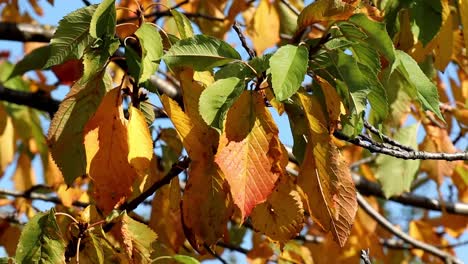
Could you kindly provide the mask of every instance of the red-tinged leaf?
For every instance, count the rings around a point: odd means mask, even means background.
[[[288,178],[287,176],[283,176],[279,181],[277,186],[273,192],[268,198],[267,201],[255,207],[250,215],[254,229],[263,233],[272,239],[284,243],[293,238],[300,232],[303,226],[304,218],[304,210],[300,195],[295,186],[292,179]]]
[[[72,84],[77,80],[83,75],[83,65],[81,61],[81,60],[76,59],[72,59],[58,65],[56,65],[51,68],[54,73],[60,82],[61,84],[68,85]]]
[[[343,157],[333,142],[326,125],[326,119],[319,102],[316,98],[300,92],[298,96],[305,112],[309,127],[308,143],[298,179],[298,184],[304,191],[308,197],[309,211],[313,219],[326,231],[331,231],[336,241],[343,247],[350,233],[357,209],[357,203],[354,185],[346,163]]]
[[[298,25],[299,29],[303,29],[315,23],[319,22],[335,20],[343,20],[349,18],[354,12],[359,1],[327,0],[317,0],[303,9],[298,18]]]
[[[221,137],[217,154],[215,160],[225,175],[230,187],[234,202],[238,206],[241,211],[242,219],[248,216],[255,206],[265,201],[268,196],[272,191],[278,178],[282,173],[287,163],[287,156],[283,149],[278,137],[278,130],[273,120],[271,115],[265,106],[262,96],[256,93],[246,91],[239,98],[229,111],[227,115],[226,126],[225,130]]]
[[[192,79],[193,74],[192,70],[183,70],[179,75],[184,96],[184,112],[175,101],[164,95],[160,98],[167,114],[173,123],[184,146],[192,161],[188,171],[188,179],[183,198],[182,207],[184,232],[193,247],[200,251],[204,251],[203,244],[213,245],[224,235],[227,222],[232,214],[228,187],[225,182],[224,176],[213,160],[213,152],[217,146],[219,137],[217,132],[203,121],[198,111],[198,103],[203,87]]]

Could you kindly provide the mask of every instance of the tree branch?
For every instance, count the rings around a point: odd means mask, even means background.
[[[163,186],[170,183],[171,180],[177,176],[182,172],[187,169],[191,161],[188,157],[184,157],[179,162],[175,163],[167,174],[163,178],[156,182],[145,191],[138,196],[130,202],[126,203],[119,207],[119,210],[125,210],[128,212],[132,211],[135,209],[150,196]]]
[[[358,193],[357,198],[359,206],[380,225],[387,230],[404,241],[410,244],[415,248],[421,249],[434,255],[440,258],[447,263],[462,264],[460,260],[446,252],[443,251],[433,246],[423,242],[415,239],[410,236],[402,231],[396,228],[386,219],[381,215]]]
[[[444,160],[448,161],[463,160],[468,160],[468,152],[450,153],[437,153],[421,151],[413,151],[399,150],[381,145],[369,138],[359,134],[356,138],[351,138],[344,134],[338,131],[333,134],[338,139],[346,141],[353,144],[364,148],[370,151],[370,152],[383,154],[403,159],[409,159],[416,160],[414,159],[427,160]]]
[[[257,56],[256,55],[255,51],[252,50],[248,45],[246,41],[246,39],[237,21],[235,21],[233,25],[233,28],[237,34],[240,40],[243,47],[247,52],[250,58],[251,59],[252,59]]]
[[[30,24],[22,23],[0,22],[0,39],[7,40],[26,42],[49,42],[53,36],[55,31],[55,28],[51,26]]]
[[[14,191],[10,190],[0,189],[0,195],[11,196],[11,197],[20,198],[24,198],[32,200],[37,200],[59,204],[63,205],[63,203],[60,198],[46,195],[44,194],[32,192],[28,192],[28,191],[24,192]],[[89,205],[88,203],[78,202],[80,201],[75,201],[72,205],[79,207],[83,207],[83,208]]]
[[[53,116],[58,109],[60,102],[54,99],[42,92],[33,92],[35,93],[29,92],[19,91],[7,88],[0,84],[0,100],[5,101],[16,104],[28,106],[42,111],[48,112],[51,117]]]

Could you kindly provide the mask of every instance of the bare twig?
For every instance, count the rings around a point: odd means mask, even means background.
[[[206,244],[204,244],[204,247],[208,252],[210,254],[220,261],[223,264],[228,264],[226,260],[225,260],[218,254],[214,251]]]
[[[19,91],[7,88],[0,84],[0,100],[31,107],[49,113],[50,116],[53,116],[58,109],[60,102],[54,99],[42,92],[33,92],[35,93],[29,92]]]
[[[369,249],[365,250],[361,250],[360,253],[360,259],[362,260],[364,264],[372,264],[372,263],[370,259],[369,252],[370,254]]]
[[[354,138],[349,137],[340,132],[336,131],[334,134],[335,137],[353,144],[364,148],[370,151],[370,152],[379,153],[403,159],[407,159],[434,160],[445,160],[449,161],[462,160],[468,160],[468,152],[450,153],[437,153],[421,151],[410,151],[398,150],[390,148],[383,147],[378,145],[375,141],[364,138],[361,134]]]
[[[287,0],[281,0],[281,4],[282,3],[296,15],[299,16],[300,13],[299,10],[295,9],[297,8],[295,7]]]
[[[249,250],[235,245],[229,244],[221,241],[217,243],[218,246],[234,251],[236,251],[243,254],[248,254]]]
[[[250,58],[251,59],[252,59],[257,56],[256,55],[255,51],[252,50],[248,45],[245,37],[239,25],[236,20],[233,25],[233,28],[237,34],[241,42],[243,47],[247,52]]]
[[[14,197],[20,197],[33,200],[39,200],[47,202],[49,202],[57,204],[63,204],[63,203],[60,198],[51,196],[48,196],[44,194],[37,193],[31,192],[27,194],[25,194],[25,192],[14,191],[10,190],[0,189],[0,195],[4,195]],[[74,201],[72,205],[79,207],[85,207],[89,205],[88,203],[78,202],[80,201]]]
[[[132,211],[135,209],[150,196],[160,188],[165,185],[170,183],[171,180],[177,176],[182,172],[187,169],[190,163],[190,159],[188,157],[184,157],[178,162],[173,165],[171,169],[163,178],[156,182],[145,191],[131,201],[120,206],[119,210],[125,210],[128,212]]]
[[[369,131],[382,138],[383,141],[389,144],[399,148],[402,150],[411,151],[415,151],[412,147],[408,146],[406,146],[383,134],[376,128],[366,121],[364,121],[364,125]]]
[[[440,258],[447,263],[462,264],[462,262],[458,259],[448,253],[437,248],[433,246],[413,238],[407,234],[395,227],[386,219],[375,210],[358,192],[357,197],[359,206],[380,225],[387,230],[404,241],[410,244],[415,248],[421,249],[436,256]]]

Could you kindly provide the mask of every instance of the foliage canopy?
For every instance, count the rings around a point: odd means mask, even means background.
[[[84,1],[85,6],[63,17],[48,43],[35,43],[20,25],[34,21],[18,7],[17,1],[8,1],[1,9],[0,31],[7,25],[19,28],[9,39],[24,41],[25,57],[13,64],[5,51],[0,64],[0,176],[13,166],[14,190],[0,190],[0,210],[15,212],[0,219],[0,242],[10,257],[2,259],[10,263],[193,263],[215,257],[224,263],[222,252],[228,249],[245,254],[251,263],[307,263],[408,262],[461,263],[448,240],[462,236],[468,225],[468,170],[465,134],[468,126],[468,0],[318,0],[314,1],[286,0],[230,1],[226,0],[156,1],[105,0],[94,5]],[[386,218],[396,215],[386,206],[389,199],[414,207],[403,227],[408,234],[393,226]],[[50,95],[60,85],[69,86],[68,94],[59,102]],[[36,199],[54,203],[54,207],[44,213],[36,209]],[[40,158],[43,179],[36,182],[33,158]],[[280,131],[290,131],[291,147],[280,140]],[[28,0],[36,15],[45,15],[36,0]],[[438,200],[429,200],[429,183],[437,183],[432,193],[439,193]],[[289,121],[289,127],[279,126],[278,115]],[[172,127],[159,127],[162,119],[170,119]],[[243,248],[245,239],[252,239],[252,249]],[[59,81],[50,85],[50,69]],[[41,127],[50,119],[46,135]],[[455,77],[447,80],[443,72]],[[440,211],[435,216],[427,210]]]

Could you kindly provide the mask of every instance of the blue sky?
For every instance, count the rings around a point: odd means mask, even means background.
[[[44,24],[57,25],[59,20],[67,14],[83,6],[83,2],[79,0],[56,0],[54,6],[50,6],[45,0],[41,0],[40,3],[44,8],[44,17],[35,17],[40,24]],[[288,120],[285,115],[279,116],[273,109],[272,113],[277,124],[280,130],[280,138],[283,143],[290,146],[293,144]],[[23,54],[22,49],[22,44],[17,42],[4,41],[0,41],[0,50],[6,49],[11,51],[11,60],[14,62],[22,58]],[[389,202],[386,207],[392,212],[390,219],[395,223],[402,224],[406,222],[398,212],[407,211],[411,209],[393,202]],[[5,175],[0,181],[0,188],[13,189],[11,178],[15,165],[9,167]],[[433,198],[437,198],[436,188],[434,184],[430,183],[419,191],[423,195],[429,196]],[[468,245],[456,249],[457,255],[463,260],[468,261]],[[52,94],[56,99],[62,99],[68,90],[66,87],[61,87]],[[41,172],[42,170],[39,158],[35,159],[32,163],[37,172],[38,180],[41,180],[42,176]],[[228,42],[234,43],[236,47],[241,47],[240,42],[232,31],[228,36]],[[35,206],[44,210],[50,208],[53,204],[41,202],[35,202]],[[167,127],[172,125],[168,120],[157,120],[155,126]],[[442,76],[447,84],[447,76],[454,73],[453,66]],[[25,0],[20,0],[20,5],[26,9],[32,10]],[[236,259],[242,262],[246,258],[241,254],[235,254]],[[467,144],[466,140],[462,140],[458,148],[465,149]],[[242,54],[243,58],[247,58],[246,52],[242,49],[237,50]],[[48,74],[49,82],[52,83],[55,81],[52,74]],[[462,236],[461,240],[468,240],[468,233]],[[242,245],[248,248],[251,246],[249,241]],[[48,128],[48,122],[43,122],[44,129]],[[154,102],[157,100],[154,95],[149,98]],[[6,253],[0,249],[0,256]],[[91,3],[97,3],[100,1],[92,0]],[[435,213],[431,212],[431,215],[438,215]],[[418,137],[422,138],[423,134]]]

